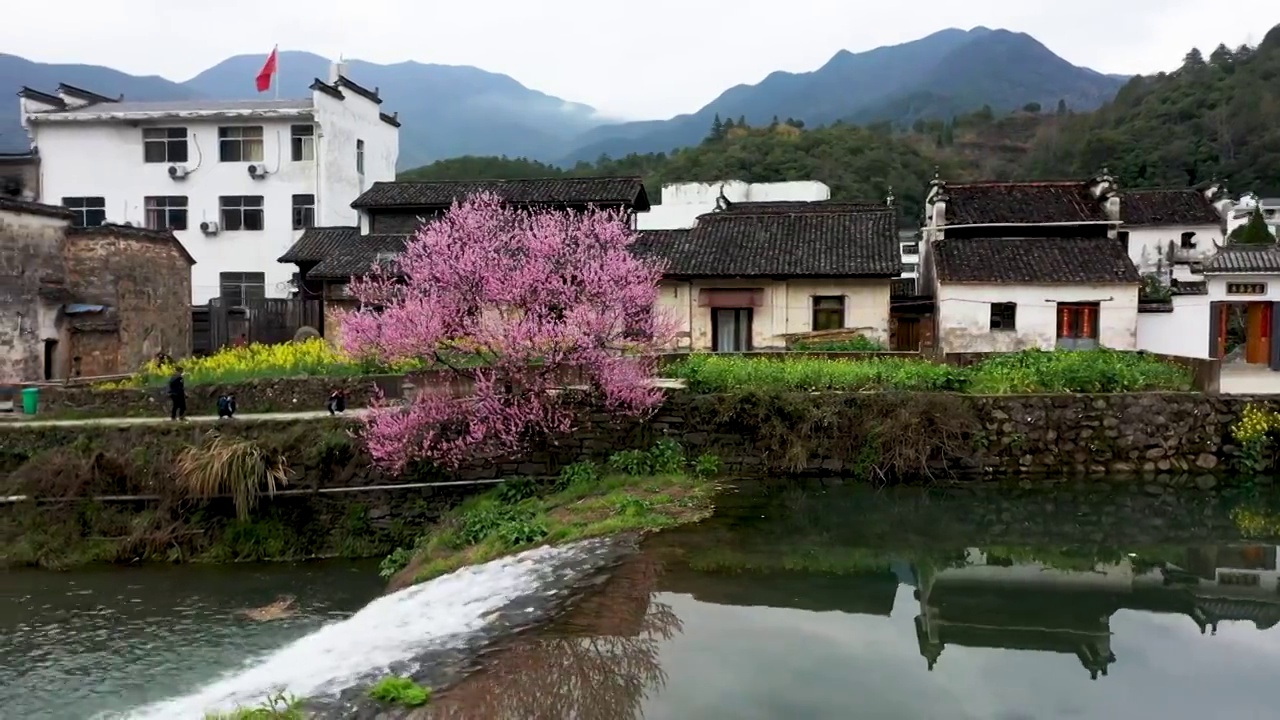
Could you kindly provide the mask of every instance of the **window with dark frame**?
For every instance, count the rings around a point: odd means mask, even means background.
[[[252,301],[265,299],[265,274],[261,272],[219,272],[220,296],[225,304],[231,306],[244,306]]]
[[[264,198],[260,196],[223,196],[219,198],[221,228],[225,231],[260,231],[264,229]]]
[[[105,197],[63,197],[62,205],[72,211],[75,216],[72,221],[73,225],[79,227],[95,227],[104,224],[106,220],[105,209]]]
[[[815,296],[812,301],[812,324],[811,328],[813,331],[836,330],[844,327],[845,309],[845,296]]]
[[[219,161],[224,162],[261,162],[264,158],[263,126],[228,126],[218,128],[219,146]]]
[[[990,307],[990,331],[1012,331],[1016,330],[1016,315],[1017,303],[992,303]]]
[[[311,194],[294,194],[292,198],[292,226],[295,231],[315,226],[315,196]]]
[[[1196,234],[1194,231],[1189,231],[1181,233],[1180,242],[1180,249],[1187,250],[1193,249],[1197,246],[1194,238]]]
[[[155,230],[167,230],[182,231],[188,229],[188,198],[184,196],[150,196],[144,198],[144,204],[147,228]]]
[[[292,125],[291,130],[291,161],[298,162],[307,162],[315,160],[315,130],[314,125]]]
[[[358,174],[363,175],[365,174],[365,144],[363,140],[357,138],[356,145],[356,167]]]
[[[185,163],[189,160],[188,149],[188,129],[184,127],[143,128],[144,158],[145,163]]]

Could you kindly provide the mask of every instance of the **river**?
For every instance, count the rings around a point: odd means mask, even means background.
[[[1280,526],[1280,496],[1266,491],[1232,497],[1104,484],[954,492],[885,489],[815,482],[802,488],[750,485],[724,498],[716,518],[655,537],[613,567],[603,584],[573,591],[573,607],[536,631],[503,638],[474,670],[441,691],[420,717],[489,720],[551,718],[672,720],[691,717],[1009,720],[1127,717],[1196,718],[1221,716],[1247,720],[1277,717],[1269,682],[1280,654],[1280,570],[1273,531]],[[0,575],[0,629],[7,641],[0,658],[0,716],[84,719],[117,710],[141,717],[199,718],[198,708],[272,687],[272,678],[297,683],[319,673],[312,695],[353,686],[357,671],[383,672],[398,655],[407,661],[479,628],[512,600],[553,586],[531,569],[565,565],[565,551],[543,551],[516,561],[477,569],[383,599],[351,615],[381,590],[372,564],[342,563],[260,567],[175,567]],[[239,609],[266,603],[282,592],[297,596],[300,614],[279,622],[255,623],[237,615]],[[319,658],[305,677],[288,669],[308,657]],[[378,637],[381,625],[397,628],[394,644]],[[335,669],[325,653],[345,655],[346,670]],[[414,633],[433,636],[435,645],[405,642]]]

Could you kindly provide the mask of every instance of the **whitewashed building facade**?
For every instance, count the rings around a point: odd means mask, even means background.
[[[77,224],[125,223],[156,229],[171,229],[198,262],[193,269],[192,302],[200,305],[218,296],[229,304],[265,297],[288,297],[293,289],[290,269],[276,261],[309,226],[356,225],[358,215],[349,204],[374,182],[394,180],[399,149],[399,123],[394,114],[383,113],[380,95],[353,82],[335,64],[328,82],[316,79],[307,98],[277,100],[132,102],[61,84],[54,94],[25,87],[20,93],[22,120],[39,159],[39,201],[73,209]]]

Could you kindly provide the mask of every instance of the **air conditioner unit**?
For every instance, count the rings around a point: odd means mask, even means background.
[[[190,174],[190,170],[184,166],[180,165],[172,165],[168,167],[168,174],[171,179],[178,180],[186,178]]]
[[[216,235],[220,229],[218,223],[213,221],[205,221],[200,223],[200,231],[207,235]]]
[[[255,179],[263,179],[267,174],[266,166],[255,164],[250,164],[247,168],[249,176]]]

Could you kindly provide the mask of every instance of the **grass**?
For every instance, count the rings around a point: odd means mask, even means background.
[[[550,494],[538,495],[539,488],[528,481],[508,481],[490,492],[472,498],[448,513],[411,547],[399,549],[384,560],[380,571],[386,577],[397,576],[396,585],[427,581],[465,566],[483,563],[530,548],[626,532],[651,532],[704,519],[710,515],[717,485],[711,479],[719,464],[707,456],[688,463],[675,442],[663,441],[650,450],[616,454],[603,470],[588,462],[568,466],[551,488]]]
[[[238,520],[246,521],[264,489],[268,495],[274,495],[278,486],[286,485],[289,471],[283,458],[270,456],[255,442],[248,439],[213,435],[199,446],[186,448],[179,455],[176,462],[176,478],[179,487],[191,498],[206,499],[227,495],[233,498]]]
[[[792,344],[791,350],[801,352],[878,352],[885,351],[886,347],[881,343],[861,335],[857,335],[851,338],[840,340],[799,340]]]
[[[268,697],[261,705],[248,708],[241,708],[225,713],[214,713],[206,714],[204,720],[304,720],[307,716],[302,709],[303,700],[282,693]]]
[[[431,689],[418,684],[409,677],[389,676],[381,679],[367,690],[369,697],[378,701],[407,708],[413,708],[422,706],[428,703],[432,694]]]
[[[815,391],[949,391],[979,394],[1066,393],[1105,393],[1147,391],[1190,391],[1193,382],[1188,369],[1146,354],[1102,349],[1083,351],[1047,351],[1031,350],[997,356],[965,369],[916,359],[876,358],[853,360],[805,358],[752,358],[695,354],[668,367],[669,375],[685,380],[690,390],[703,393],[719,393],[748,390]]]

